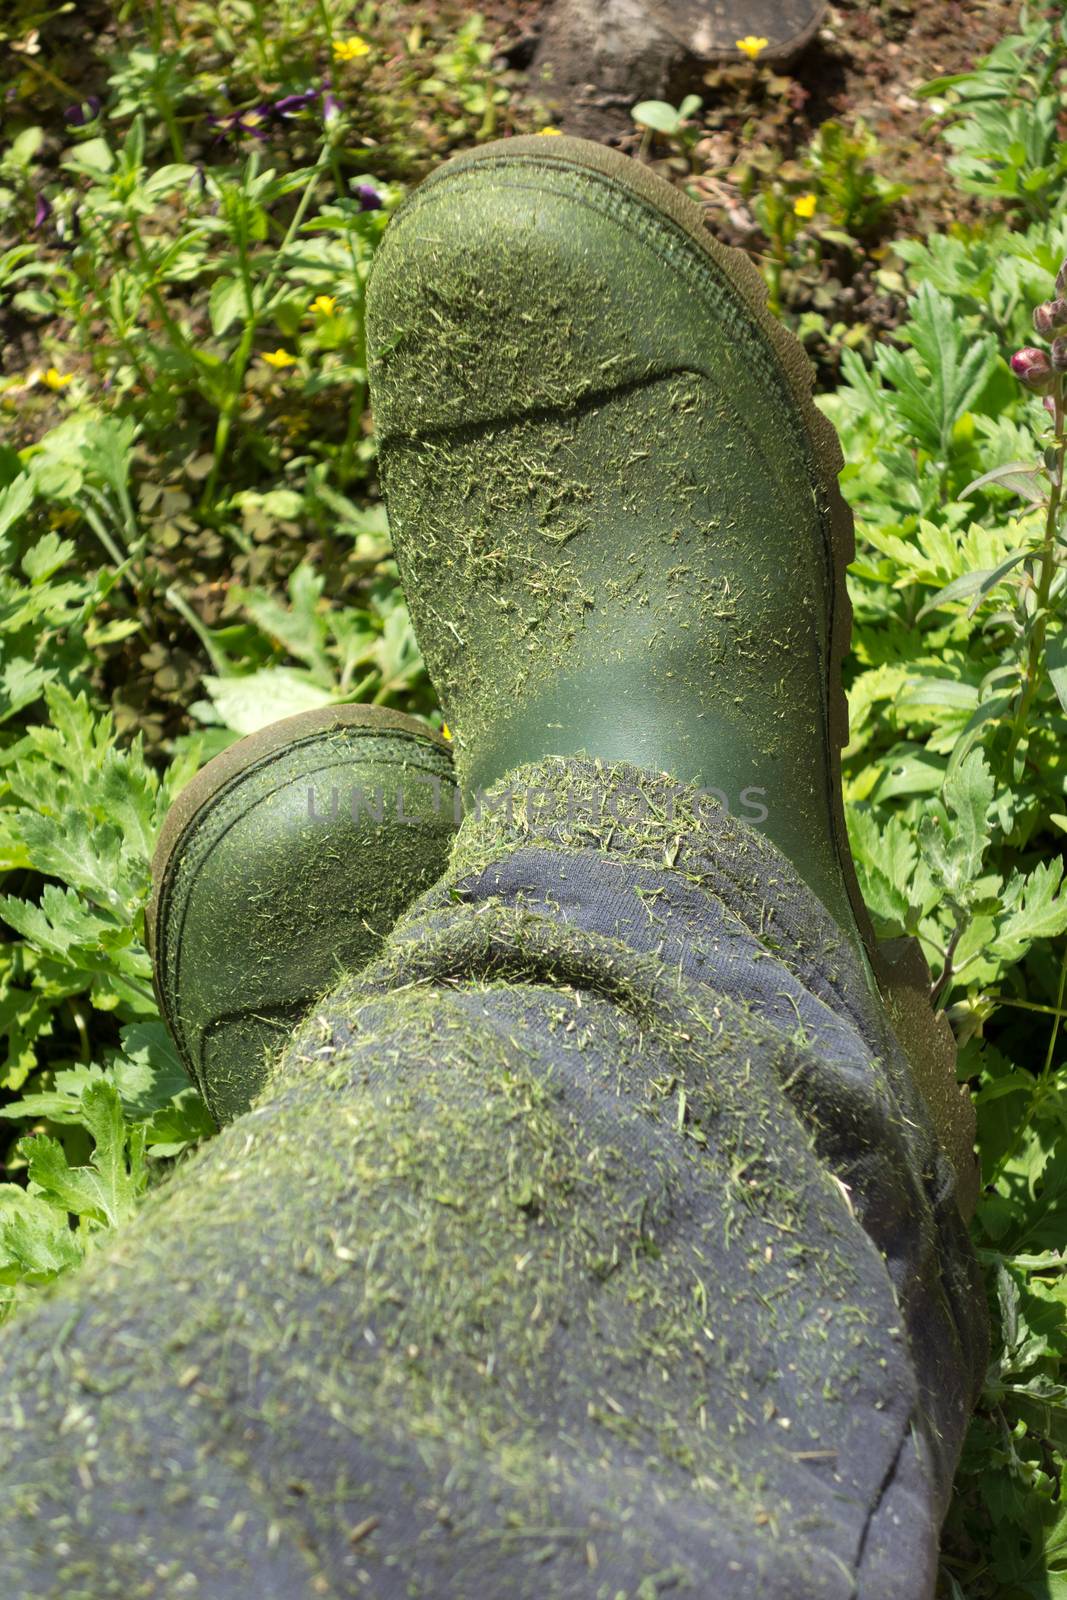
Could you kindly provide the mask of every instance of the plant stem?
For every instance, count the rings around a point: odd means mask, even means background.
[[[958,923],[950,938],[945,954],[942,971],[931,991],[931,1003],[935,1009],[940,1009],[949,990],[954,975],[953,960],[956,949],[970,919],[966,918]]]
[[[174,160],[179,163],[184,162],[185,158],[184,142],[174,114],[173,107],[168,95],[160,91],[157,101],[157,106],[167,131]]]
[[[207,629],[200,619],[175,586],[171,585],[164,590],[164,596],[173,609],[181,615],[200,641],[217,676],[225,676],[229,667],[225,656],[218,650]]]
[[[80,1059],[82,1063],[87,1064],[92,1061],[92,1050],[88,1031],[81,1006],[76,1003],[73,997],[68,997],[68,1005],[79,1039]]]
[[[128,558],[119,548],[99,516],[86,503],[80,502],[79,508],[86,521],[92,529],[113,563],[120,577],[124,574],[128,566]]]
[[[213,449],[213,463],[200,504],[201,514],[209,512],[214,506],[218,481],[243,388],[261,313],[267,306],[270,294],[290,246],[303,221],[321,176],[329,160],[328,146],[324,144],[306,185],[285,236],[275,255],[259,296],[258,309],[252,302],[250,277],[246,276],[246,297],[249,308],[248,320],[230,367],[231,387],[218,416]]]
[[[338,459],[338,484],[342,491],[347,490],[354,472],[353,458],[357,441],[361,433],[362,418],[366,399],[366,384],[359,384],[355,388],[350,400],[349,416],[346,433]]]
[[[1013,774],[1015,758],[1039,686],[1047,630],[1049,595],[1056,567],[1055,549],[1059,510],[1062,496],[1067,439],[1064,435],[1063,381],[1058,379],[1054,395],[1055,405],[1054,420],[1056,468],[1050,488],[1044,536],[1040,554],[1041,564],[1037,588],[1037,601],[1029,643],[1023,690],[1014,716],[1007,762],[1009,782]]]
[[[80,98],[79,91],[63,81],[52,72],[37,61],[31,55],[20,54],[18,58],[21,65],[29,68],[59,90],[66,97],[77,103]]]
[[[95,269],[95,262],[110,254],[110,247],[95,227],[86,227],[86,235],[94,250],[85,249],[81,257],[84,262],[89,284],[95,296],[102,314],[106,316],[118,341],[126,352],[147,398],[152,393],[152,383],[147,370],[139,354],[131,343],[127,328],[119,326],[114,310],[108,299],[99,275]],[[95,356],[100,344],[92,336],[89,318],[82,307],[78,314],[78,325],[83,337],[83,346],[95,366]],[[72,292],[76,297],[78,283]]]
[[[323,29],[327,53],[332,56],[333,40],[333,23],[325,0],[317,0],[316,6]]]
[[[145,277],[148,296],[160,317],[175,350],[188,357],[198,365],[206,364],[201,354],[190,345],[166,305],[157,283],[155,270],[148,255],[135,215],[132,211],[127,211],[126,217],[136,257]]]
[[[1067,1017],[1067,1011],[1051,1006],[1038,1003],[1008,998],[994,994],[987,997],[999,1007],[1002,1006],[1049,1015],[1062,1019]]]
[[[1051,1071],[1061,1020],[1064,1014],[1062,1009],[1065,985],[1067,981],[1067,942],[1065,942],[1061,963],[1056,1004],[1054,1011],[1054,1021],[1041,1078],[1047,1078]]]

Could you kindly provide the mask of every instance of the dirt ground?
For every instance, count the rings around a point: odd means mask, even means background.
[[[720,178],[749,147],[767,141],[791,154],[808,142],[820,123],[829,117],[850,121],[862,117],[883,145],[882,168],[886,176],[914,187],[902,216],[918,224],[934,211],[944,227],[944,184],[939,136],[929,128],[930,106],[916,98],[915,89],[932,78],[968,69],[1016,25],[1020,6],[1011,0],[846,0],[830,7],[816,39],[790,67],[786,111],[774,103],[756,117],[738,92],[743,80],[736,71],[700,73],[691,87],[705,98],[705,119],[716,135],[714,146],[697,150],[698,164],[713,169]],[[552,0],[486,0],[481,9],[499,40],[500,57],[511,67],[529,70]],[[625,121],[603,133],[605,141],[636,154],[642,135]],[[744,32],[744,0],[737,0],[739,32]],[[567,108],[551,107],[565,128]]]

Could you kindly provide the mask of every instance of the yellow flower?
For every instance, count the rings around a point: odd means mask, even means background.
[[[321,294],[312,301],[309,309],[313,313],[323,316],[331,316],[336,308],[336,298],[329,295]]]
[[[73,375],[60,373],[54,365],[44,373],[42,381],[53,391],[59,391],[63,389],[73,381]]]
[[[563,131],[553,126],[547,126],[537,131],[539,136],[561,136]]]
[[[446,740],[451,741],[453,737],[447,723],[442,723],[441,733]]]
[[[262,358],[267,364],[276,369],[281,369],[296,364],[296,358],[284,349],[280,348],[272,352],[263,353]]]
[[[794,202],[793,209],[796,216],[805,220],[810,219],[814,216],[817,206],[817,200],[815,194],[809,193],[797,197]]]
[[[370,53],[370,46],[365,39],[358,35],[354,35],[346,39],[333,41],[333,54],[337,60],[346,62],[358,59]]]
[[[767,37],[749,35],[735,41],[736,48],[754,62],[763,51],[768,47],[769,41]]]

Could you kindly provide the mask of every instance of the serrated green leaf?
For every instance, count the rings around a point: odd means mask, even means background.
[[[131,867],[148,866],[154,849],[160,823],[158,779],[144,761],[139,748],[129,752],[110,748],[106,753],[96,790],[97,802],[104,815],[122,831],[128,851],[127,864]]]
[[[239,277],[218,278],[213,285],[209,297],[209,314],[212,330],[216,337],[223,337],[232,324],[246,315],[247,311],[244,284]]]
[[[18,819],[18,830],[28,858],[35,870],[80,890],[96,903],[119,914],[126,910],[129,893],[129,863],[124,851],[123,834],[112,824],[92,824],[81,810],[71,809],[53,817],[22,811]]]
[[[952,449],[953,430],[973,404],[993,372],[997,359],[995,338],[990,334],[975,335],[962,327],[951,300],[925,281],[909,306],[909,319],[901,331],[909,340],[918,364],[903,350],[881,346],[875,355],[880,370],[894,387],[896,407],[911,426],[918,441],[939,459],[947,459]]]
[[[86,1086],[81,1095],[81,1121],[93,1136],[95,1147],[90,1165],[71,1168],[60,1144],[45,1134],[19,1140],[18,1150],[27,1163],[29,1177],[36,1190],[53,1203],[63,1207],[72,1214],[102,1226],[113,1227],[131,1215],[148,1180],[144,1162],[144,1133],[126,1126],[118,1093],[113,1084],[101,1079]]]
[[[28,473],[22,473],[0,491],[0,540],[23,517],[33,504],[36,492],[36,487],[33,477]]]
[[[57,766],[83,782],[90,781],[103,764],[114,737],[113,725],[109,715],[95,713],[84,690],[75,697],[65,685],[53,684],[46,691],[46,701],[49,713],[49,726],[45,728],[31,728],[27,734],[35,748]]]
[[[39,583],[51,577],[54,572],[74,555],[76,547],[72,541],[60,539],[54,532],[47,532],[25,551],[20,564],[22,569],[32,583]]]
[[[279,667],[239,677],[223,678],[207,675],[202,680],[222,721],[240,735],[254,732],[281,718],[298,712],[331,704],[337,698],[333,692],[318,685],[307,672]]]
[[[67,1212],[13,1185],[0,1186],[0,1284],[24,1283],[38,1285],[47,1283],[79,1264],[83,1256],[83,1244],[71,1229]]]
[[[994,787],[992,775],[982,750],[973,750],[945,780],[941,793],[947,814],[947,822],[930,815],[923,819],[919,833],[922,853],[935,878],[952,898],[961,905],[972,901],[990,839],[988,816],[993,799]]]
[[[171,1159],[202,1140],[211,1137],[216,1131],[215,1123],[199,1093],[194,1087],[189,1086],[154,1113],[146,1127],[147,1150],[156,1159]]]
[[[907,891],[913,876],[918,852],[914,834],[900,818],[892,817],[881,823],[871,811],[852,809],[848,818],[850,839],[863,897],[883,937],[910,929],[913,919],[912,905]]]
[[[1062,857],[1035,867],[1028,875],[1015,871],[1003,892],[1003,908],[997,920],[993,951],[1006,961],[1018,961],[1037,940],[1054,938],[1067,930],[1067,895],[1061,892],[1064,869]]]
[[[47,686],[54,678],[54,669],[38,667],[25,658],[16,658],[5,663],[0,671],[0,723],[4,722],[40,698]]]
[[[15,931],[35,947],[59,959],[68,957],[73,949],[99,949],[102,934],[115,926],[113,921],[107,922],[71,888],[48,884],[43,888],[40,906],[10,895],[0,898],[0,917]]]
[[[123,1053],[112,1066],[111,1076],[122,1099],[128,1120],[142,1120],[153,1116],[190,1088],[190,1081],[167,1029],[161,1021],[130,1024],[121,1030]]]

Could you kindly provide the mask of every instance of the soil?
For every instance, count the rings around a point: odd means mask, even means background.
[[[791,155],[809,142],[821,123],[831,117],[850,123],[861,117],[884,147],[878,165],[887,177],[911,185],[911,194],[896,214],[900,232],[921,232],[928,222],[944,228],[956,213],[958,197],[947,200],[940,134],[929,126],[930,106],[916,97],[917,87],[936,77],[967,70],[1018,25],[1019,7],[1015,0],[848,0],[828,7],[824,22],[813,41],[782,75],[789,84],[767,98],[762,110],[751,103],[752,74],[736,68],[694,70],[691,81],[676,84],[676,92],[700,92],[710,137],[695,149],[692,173],[710,208],[728,210],[722,191],[730,192],[726,174],[748,150],[767,143]],[[500,40],[500,58],[512,67],[529,69],[551,8],[551,0],[486,0],[481,9]],[[648,157],[641,130],[606,107],[602,140],[631,154]],[[554,124],[569,132],[567,106],[547,103]],[[715,231],[735,243],[728,218],[708,217]]]

